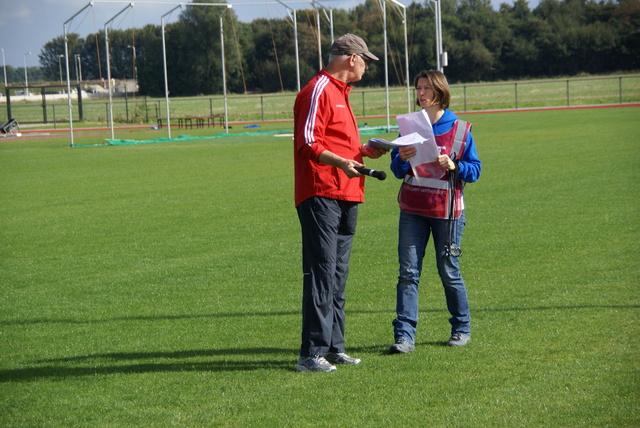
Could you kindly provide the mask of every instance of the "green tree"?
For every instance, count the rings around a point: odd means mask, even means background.
[[[53,81],[61,81],[60,68],[62,68],[62,80],[66,83],[65,48],[64,36],[59,36],[48,42],[42,47],[38,57],[43,78]],[[77,33],[71,33],[67,35],[68,40],[69,66],[69,72],[71,80],[75,82],[76,76],[75,57],[74,55],[80,52],[80,48],[84,41]]]

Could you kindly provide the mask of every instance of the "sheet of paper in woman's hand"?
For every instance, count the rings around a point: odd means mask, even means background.
[[[435,140],[431,123],[428,116],[424,110],[420,111],[396,116],[400,132],[403,136],[412,133],[418,133],[423,139],[422,144],[418,146],[416,155],[410,158],[410,163],[414,171],[414,176],[422,176],[419,165],[432,164],[437,161],[437,157],[440,153]]]
[[[422,144],[424,138],[417,133],[412,133],[398,138],[392,141],[387,140],[379,138],[372,138],[368,141],[371,147],[377,148],[385,150],[390,150],[397,147],[408,146],[406,145]]]

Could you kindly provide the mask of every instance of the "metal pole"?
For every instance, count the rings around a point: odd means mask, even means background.
[[[65,66],[67,81],[67,89],[68,111],[69,121],[70,143],[70,147],[74,147],[73,125],[73,121],[72,114],[73,114],[70,87],[69,59],[68,45],[67,24],[86,9],[93,6],[93,2],[90,2],[74,15],[63,24],[63,30],[65,46]]]
[[[167,69],[166,49],[165,30],[165,24],[164,17],[170,14],[177,9],[183,7],[180,5],[175,7],[161,17],[161,28],[162,38],[163,58],[164,76],[165,90],[166,113],[167,127],[167,135],[170,140],[171,136],[171,124],[170,119],[169,96],[168,84]]]
[[[387,132],[390,128],[390,122],[389,99],[389,94],[388,71],[388,64],[387,41],[387,31],[386,8],[386,0],[379,0],[382,9],[383,21],[383,30],[384,52],[384,57],[385,79],[386,108]]]
[[[408,107],[407,113],[411,112],[411,101],[410,86],[409,63],[408,37],[407,32],[407,17],[406,8],[403,4],[403,21],[404,31],[405,53],[405,60],[406,76],[407,98],[407,109]]]
[[[322,69],[323,65],[322,61],[321,42],[320,14],[320,9],[321,7],[325,16],[329,21],[330,26],[331,42],[333,45],[334,39],[333,16],[332,9],[322,4],[316,0],[311,0],[311,4],[316,10],[317,16],[318,38],[318,49],[320,60],[320,69]],[[327,10],[329,11],[329,15],[327,15]],[[316,5],[321,6],[316,8]]]
[[[137,66],[136,53],[136,49],[135,45],[127,45],[127,49],[128,48],[132,49],[133,54],[132,59],[132,77],[134,81],[136,91],[133,92],[137,92]]]
[[[619,102],[621,105],[622,101],[622,77],[620,76],[618,77],[619,95]],[[6,83],[5,84],[6,86]]]
[[[438,56],[438,71],[443,72],[444,65],[443,62],[443,43],[442,38],[441,15],[441,0],[435,0],[436,4],[436,20],[437,22],[436,26],[437,30]]]
[[[224,114],[225,132],[228,133],[228,125],[227,102],[227,94],[225,57],[224,44],[223,21],[223,17],[224,13],[219,17],[220,29],[220,40],[221,46],[222,68],[223,91],[224,107]]]
[[[68,20],[63,26],[64,33],[65,49],[65,64],[67,83],[67,89],[68,111],[69,128],[70,136],[70,147],[74,147],[73,126],[73,115],[71,98],[70,89],[69,66],[68,59],[68,48],[67,25]]]
[[[2,52],[3,65],[4,75],[4,81],[5,89],[7,85],[7,81],[6,64],[5,59],[4,50],[5,49],[1,48]]]
[[[334,39],[334,35],[333,16],[333,9],[329,9],[330,18],[331,36],[331,42],[333,45]]]
[[[61,54],[59,56],[58,54],[59,70],[60,80],[60,84],[63,85],[62,69],[61,64],[61,58],[62,58],[65,56]]]
[[[28,77],[27,68],[26,57],[32,54],[31,52],[28,52],[24,54],[24,62],[25,82],[25,96],[28,96],[29,92],[28,87]]]
[[[165,102],[166,106],[167,132],[168,138],[171,138],[171,128],[170,115],[169,98],[168,79],[167,68],[166,49],[165,26],[165,16],[169,15],[182,6],[192,6],[225,7],[229,9],[232,8],[232,4],[220,3],[178,3],[178,5],[173,8],[168,12],[161,16],[162,45],[163,53],[163,62],[165,86]],[[226,103],[226,96],[225,99],[225,122],[227,122]]]
[[[334,41],[333,15],[333,9],[328,7],[325,5],[316,0],[311,0],[311,4],[315,7],[316,4],[320,6],[323,10],[323,12],[328,20],[330,25],[331,43],[335,42]],[[329,12],[328,16],[327,14],[327,9]]]
[[[301,88],[300,81],[300,72],[299,59],[298,36],[297,23],[296,12],[297,11],[293,10],[294,35],[295,44],[296,64],[297,86],[297,90],[299,93]]]
[[[294,27],[294,37],[295,47],[296,63],[297,85],[297,91],[299,92],[301,88],[300,83],[300,73],[299,60],[298,39],[297,22],[296,13],[295,9],[292,8],[280,0],[275,0],[279,3],[285,7],[290,13],[290,18],[291,16],[293,21]]]
[[[77,16],[83,12],[89,7],[93,7],[95,3],[127,3],[126,1],[110,0],[108,1],[92,0],[82,8],[63,24],[63,30],[65,46],[65,65],[67,80],[67,91],[69,124],[70,138],[70,147],[74,146],[73,126],[72,109],[71,92],[69,66],[69,52],[68,47],[67,24],[73,20]],[[130,6],[134,5],[130,2]],[[107,59],[108,57],[108,50],[107,52]]]
[[[80,54],[76,54],[77,61],[78,65],[79,79],[79,83],[81,84],[83,79],[82,78],[81,58],[81,56]]]
[[[79,55],[75,53],[74,58],[74,62],[76,78],[76,84],[78,85],[80,82],[79,78],[78,59]]]
[[[321,35],[320,18],[320,14],[318,9],[316,9],[316,13],[317,35],[318,35],[317,42],[318,46],[319,70],[323,68],[322,54],[321,41]]]
[[[402,9],[403,15],[404,40],[405,48],[405,61],[406,75],[407,101],[407,112],[410,113],[411,111],[411,103],[410,88],[409,63],[408,41],[407,32],[407,22],[406,7],[402,4],[395,0],[388,0],[393,4]]]
[[[124,8],[104,24],[105,38],[106,52],[107,66],[109,101],[109,119],[111,135],[111,139],[115,139],[114,126],[113,115],[112,92],[111,82],[110,59],[109,39],[108,34],[108,25],[120,15],[135,4],[132,2]]]

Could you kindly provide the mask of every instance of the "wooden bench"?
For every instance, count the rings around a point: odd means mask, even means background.
[[[205,126],[210,127],[215,127],[217,121],[220,127],[224,127],[224,114],[215,114],[211,116],[187,116],[172,118],[177,121],[178,128],[187,128],[193,129],[194,121],[196,128],[204,128]],[[157,125],[159,129],[163,128],[167,118],[157,117]]]

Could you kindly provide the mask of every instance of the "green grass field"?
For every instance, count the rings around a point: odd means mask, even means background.
[[[461,349],[444,347],[450,329],[442,290],[430,255],[422,279],[417,351],[408,355],[388,355],[395,305],[398,179],[368,180],[353,250],[347,302],[347,350],[363,363],[328,374],[294,373],[300,337],[301,265],[299,228],[293,202],[292,139],[270,135],[240,136],[178,143],[69,148],[67,135],[42,139],[0,139],[0,427],[254,426],[259,427],[341,426],[518,427],[637,427],[640,423],[638,249],[640,107],[614,108],[460,115],[471,123],[484,169],[480,181],[466,187],[467,220],[461,264],[471,299],[473,343]],[[108,135],[77,136],[77,143],[96,144]],[[367,166],[388,171],[388,157],[368,161]]]

